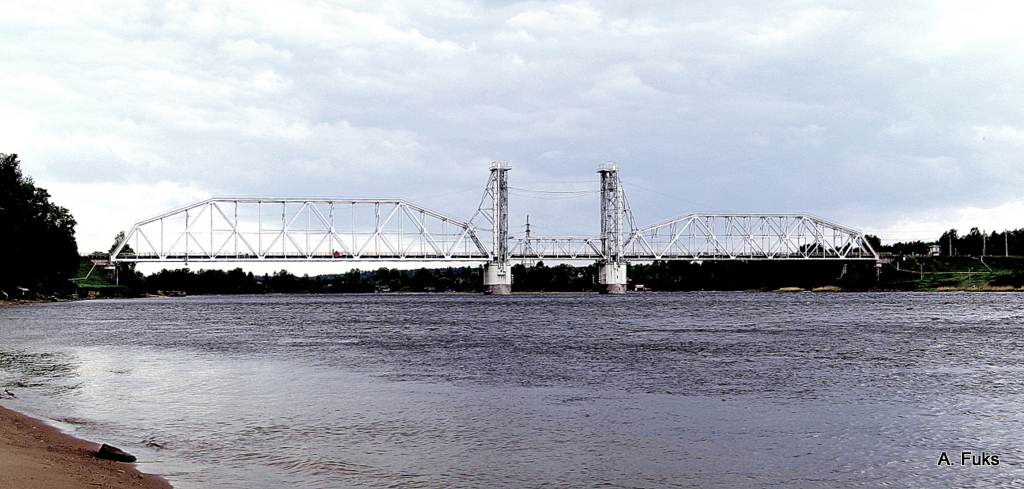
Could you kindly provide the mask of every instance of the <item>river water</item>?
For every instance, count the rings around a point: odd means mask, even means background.
[[[0,388],[10,388],[19,398],[0,400],[1,405],[48,419],[76,436],[115,445],[139,456],[141,470],[164,475],[178,488],[523,487],[1020,487],[1024,480],[1024,293],[638,293],[619,296],[588,294],[519,294],[504,297],[457,294],[226,296],[89,301],[0,308]],[[938,464],[944,452],[952,465]]]

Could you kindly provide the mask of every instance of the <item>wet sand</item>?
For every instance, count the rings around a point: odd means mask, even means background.
[[[79,439],[63,433],[41,421],[4,408],[0,406],[0,488],[43,489],[94,489],[98,487],[118,489],[128,488],[171,489],[171,485],[160,477],[139,472],[134,465],[106,460],[95,457],[99,444]]]

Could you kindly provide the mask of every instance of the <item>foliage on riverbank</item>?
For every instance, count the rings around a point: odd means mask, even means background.
[[[874,261],[666,261],[628,266],[628,290],[673,291],[740,291],[744,290],[777,291],[817,290],[822,291],[895,290],[918,291],[943,290],[1014,290],[1024,288],[1024,257],[954,257],[900,256],[878,268]],[[284,270],[272,274],[256,275],[240,270],[166,270],[147,276],[126,270],[119,274],[117,282],[103,268],[93,268],[89,260],[82,260],[78,283],[80,297],[130,297],[183,292],[188,295],[221,294],[422,292],[483,292],[481,267],[403,270],[382,267],[371,271],[353,270],[343,274],[311,276],[296,276]],[[530,266],[515,263],[512,268],[514,292],[566,292],[597,291],[596,265],[574,266],[566,264],[551,266],[539,262]]]
[[[820,291],[895,290],[918,291],[949,290],[1014,290],[1024,288],[1024,257],[936,257],[906,256],[878,268],[874,262],[753,261],[658,262],[628,266],[629,290],[671,291],[740,291],[745,290],[778,291],[816,290]],[[189,295],[220,294],[422,292],[482,292],[482,270],[478,267],[404,270],[383,268],[371,271],[353,270],[342,275],[296,276],[284,270],[272,274],[256,275],[240,270],[166,270],[147,276],[139,274],[121,274],[118,284],[102,270],[94,270],[89,279],[79,281],[79,296],[84,297],[129,297],[183,292]],[[514,292],[573,292],[598,290],[595,264],[578,267],[562,264],[549,267],[541,262],[531,266],[517,264],[512,267]],[[90,270],[88,261],[84,259],[79,277],[84,277]]]
[[[931,290],[1012,290],[1024,287],[1024,257],[1014,256],[1007,257],[993,256],[978,257],[962,256],[937,256],[933,257],[919,256],[896,257],[891,264],[884,266],[882,274],[883,282],[887,287],[902,290],[926,291]]]
[[[760,261],[706,261],[702,262],[674,261],[664,261],[631,266],[629,271],[631,287],[641,286],[645,289],[668,291],[732,290],[777,290],[787,288],[794,288],[810,290],[829,286],[847,290],[861,290],[877,288],[879,284],[873,262],[831,261],[764,260]]]
[[[174,292],[182,292],[188,295],[227,294],[298,293],[361,293],[386,292],[482,292],[482,281],[479,268],[472,267],[436,269],[400,270],[383,267],[373,271],[352,270],[346,273],[314,276],[297,276],[284,270],[272,274],[256,275],[238,268],[231,270],[192,270],[184,268],[171,270],[165,270],[146,276],[139,274],[121,274],[118,281],[121,285],[114,285],[113,279],[103,273],[82,283],[83,296],[118,297],[166,294]]]
[[[125,297],[183,292],[188,295],[220,294],[424,292],[483,292],[481,267],[404,270],[381,268],[371,271],[353,270],[343,274],[311,276],[296,276],[284,270],[269,275],[256,275],[240,270],[164,270],[148,276],[125,273],[119,275],[118,284],[104,270],[94,270],[87,280],[79,280],[80,297]],[[813,262],[790,261],[785,263],[747,262],[661,262],[629,266],[629,289],[665,291],[715,290],[776,290],[780,289],[861,290],[879,287],[873,263]],[[599,290],[596,279],[597,267],[592,264],[580,267],[564,264],[548,266],[540,262],[530,266],[517,264],[512,267],[513,290],[519,292],[574,292]],[[79,277],[85,277],[91,269],[83,263]]]
[[[79,260],[74,227],[76,222],[68,210],[51,202],[49,193],[44,189],[35,186],[32,178],[21,173],[20,162],[15,154],[0,154],[0,227],[4,235],[0,242],[0,256],[4,258],[3,271],[0,275],[0,298],[34,298],[41,294],[71,294],[74,288],[67,280],[75,275]]]

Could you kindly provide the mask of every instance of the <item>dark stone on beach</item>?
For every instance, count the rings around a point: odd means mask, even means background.
[[[105,444],[103,444],[95,456],[101,458],[121,462],[134,462],[138,459],[133,455],[129,454],[118,448]]]

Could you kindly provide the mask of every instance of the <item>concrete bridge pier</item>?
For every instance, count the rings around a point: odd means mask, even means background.
[[[484,265],[484,275],[483,279],[485,295],[509,295],[511,292],[512,278],[510,262],[489,262]]]
[[[599,292],[603,294],[622,294],[626,292],[627,280],[627,264],[624,262],[598,262],[598,284],[604,287],[599,288]]]

